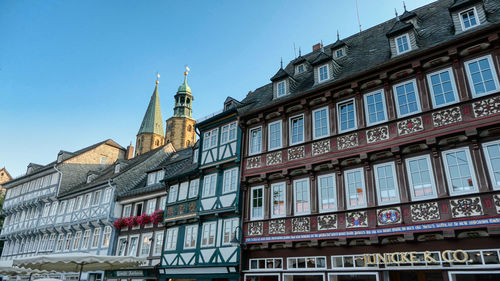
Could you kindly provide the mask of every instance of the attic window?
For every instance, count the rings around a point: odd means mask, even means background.
[[[319,82],[322,82],[328,79],[329,77],[329,73],[328,64],[326,64],[324,65],[319,67],[318,70],[318,78]]]
[[[299,74],[304,72],[305,70],[305,65],[303,64],[301,64],[297,66],[297,73]]]
[[[404,34],[400,36],[395,38],[395,39],[397,54],[402,54],[411,50],[411,46],[409,41],[409,37],[408,34]]]
[[[459,13],[460,23],[461,21],[462,30],[466,30],[474,27],[479,25],[476,9],[472,8],[465,11]]]
[[[101,156],[100,164],[106,164],[106,158],[107,160],[106,156]]]
[[[336,58],[340,58],[344,56],[345,55],[344,50],[344,48],[341,48],[334,51],[334,53]]]
[[[119,173],[120,171],[120,164],[116,164],[114,169],[114,173]]]
[[[281,97],[286,95],[286,81],[281,81],[277,83],[277,97]]]
[[[58,154],[57,161],[59,164],[62,160],[62,154],[60,154],[59,156]]]

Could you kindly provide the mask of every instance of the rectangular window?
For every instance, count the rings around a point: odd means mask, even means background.
[[[38,251],[45,251],[47,247],[48,239],[48,234],[44,234],[41,241],[40,250]],[[73,247],[75,251],[77,248],[78,250],[78,244],[75,250],[75,246]],[[76,236],[75,238],[75,244],[76,242]],[[80,233],[80,238],[81,236],[81,231]],[[77,233],[78,235],[78,232]],[[12,244],[11,245],[12,247]]]
[[[191,180],[189,184],[189,198],[193,198],[197,196],[199,191],[199,179],[193,179],[195,180]]]
[[[138,246],[139,237],[137,236],[133,236],[135,237],[130,237],[128,252],[128,255],[131,256],[137,256],[137,252]]]
[[[269,146],[269,150],[273,150],[278,149],[282,147],[282,134],[281,130],[282,126],[282,122],[283,121],[279,120],[268,124],[268,134]]]
[[[231,240],[236,237],[236,239],[238,234],[237,231],[237,227],[239,222],[239,218],[230,218],[232,219],[228,219],[224,220],[223,227],[223,245],[229,245],[231,244]]]
[[[499,87],[498,79],[492,59],[491,55],[485,56],[470,60],[465,62],[468,79],[472,94],[473,97],[477,97],[485,95],[490,94],[497,91]]]
[[[85,230],[83,237],[82,243],[82,247],[81,247],[83,250],[88,249],[89,245],[89,243],[91,231],[92,230],[89,229]]]
[[[294,189],[294,211],[295,215],[299,215],[308,214],[310,213],[310,200],[309,179],[298,179],[300,180],[295,180],[293,181]]]
[[[262,127],[256,127],[258,128],[254,128],[250,129],[249,140],[249,153],[250,155],[257,154],[262,152]]]
[[[223,144],[236,140],[237,127],[237,123],[235,122],[222,126],[222,139],[221,144]]]
[[[344,177],[346,190],[347,204],[347,209],[352,209],[366,207],[366,193],[363,168],[359,168],[350,170],[344,172]]]
[[[112,231],[111,226],[105,226],[104,228],[103,237],[101,245],[103,248],[108,247],[110,242],[111,234]]]
[[[179,187],[179,192],[178,199],[179,201],[184,200],[188,197],[187,196],[189,186],[189,182],[187,181],[183,182],[182,182]]]
[[[91,194],[89,193],[87,194],[85,194],[84,197],[82,204],[82,208],[88,208],[90,205],[90,200]]]
[[[461,148],[444,151],[442,152],[443,156],[443,159],[450,195],[456,195],[465,194],[477,191],[477,187],[478,187],[473,167],[472,166],[472,161],[470,156],[470,152],[468,148]]]
[[[429,156],[425,155],[406,159],[406,166],[409,180],[411,196],[413,201],[434,198],[437,196],[432,169]]]
[[[212,148],[217,146],[218,128],[217,128],[210,131],[204,133],[204,137],[203,142],[204,142],[203,147],[204,150]]]
[[[468,29],[476,26],[479,24],[479,20],[477,16],[475,8],[473,8],[459,13],[459,16],[462,28],[464,31]]]
[[[226,193],[236,191],[237,187],[238,172],[238,168],[234,168],[229,170],[225,170],[223,176],[223,193]]]
[[[213,246],[215,245],[216,229],[216,222],[214,221],[212,222],[207,222],[203,224],[202,231],[202,241],[201,246],[204,247],[208,247]]]
[[[458,98],[457,91],[453,74],[452,68],[445,69],[434,72],[427,75],[427,80],[431,94],[432,103],[434,108],[438,108],[458,102]]]
[[[185,227],[185,234],[184,245],[184,249],[194,249],[196,246],[198,225],[194,224],[196,225],[189,225]]]
[[[397,54],[401,54],[407,52],[411,50],[411,46],[409,42],[408,34],[405,34],[401,36],[395,38]]]
[[[402,117],[411,115],[417,113],[421,112],[419,98],[415,80],[412,80],[397,84],[393,86],[394,90],[394,94],[396,102],[396,108],[398,117]]]
[[[81,239],[82,233],[83,232],[79,231],[77,233],[76,231],[73,247],[73,251],[74,251],[78,250]]]
[[[343,49],[339,49],[335,51],[336,57],[336,58],[340,58],[344,56]]]
[[[178,188],[178,184],[170,186],[168,194],[168,203],[172,203],[176,201],[177,200]]]
[[[272,218],[276,218],[285,216],[286,212],[286,185],[285,181],[280,183],[275,183],[271,185],[271,216]]]
[[[104,192],[103,201],[103,203],[107,203],[110,202],[111,196],[111,190],[112,192],[111,188],[106,188]]]
[[[126,217],[130,216],[131,212],[131,205],[126,205],[125,207],[124,205],[123,215],[121,216]]]
[[[125,251],[127,243],[127,239],[126,237],[122,237],[118,239],[117,249],[116,254],[118,256],[125,256],[126,251]]]
[[[64,234],[59,234],[58,237],[56,248],[56,252],[61,252],[63,248],[64,238]],[[24,244],[20,244],[23,245],[24,247]]]
[[[215,172],[214,174],[206,175],[204,179],[203,186],[203,197],[208,197],[215,196],[216,192],[217,175]]]
[[[67,213],[69,213],[73,212],[74,208],[75,198],[73,198],[69,200],[68,203],[66,210]]]
[[[318,184],[319,206],[319,212],[336,211],[336,183],[335,174],[328,174],[326,175],[318,176]]]
[[[500,141],[493,141],[483,144],[483,149],[485,156],[486,160],[491,181],[493,188],[497,190],[500,189]]]
[[[50,216],[55,216],[56,212],[57,214],[58,202],[56,201],[52,203],[51,212],[50,211]]]
[[[282,258],[261,258],[259,259],[249,259],[249,266],[250,270],[260,270],[271,269],[269,270],[278,269],[282,269],[283,267]]]
[[[146,213],[148,214],[152,214],[156,209],[156,199],[152,199],[147,201],[147,206]]]
[[[365,109],[366,119],[368,125],[375,125],[387,121],[386,107],[385,100],[384,89],[369,93],[364,96]]]
[[[158,208],[161,210],[164,210],[166,205],[167,199],[167,197],[166,196],[162,196],[160,199],[159,206]]]
[[[395,166],[393,162],[389,162],[391,163],[386,163],[375,165],[374,166],[375,181],[378,201],[378,204],[381,205],[394,203],[398,203],[400,201],[399,196],[397,180]]]
[[[142,257],[148,257],[150,253],[152,236],[152,233],[147,233],[149,234],[143,234],[142,237],[140,252],[139,256]]]
[[[261,186],[251,187],[251,219],[254,220],[263,219],[263,187]]]
[[[300,73],[304,72],[305,68],[304,70],[304,64],[301,64],[297,66],[297,72]]]
[[[135,207],[134,215],[138,216],[142,215],[143,207],[143,203],[135,203],[134,209]]]
[[[301,143],[304,141],[304,116],[300,115],[290,118],[290,145]]]
[[[100,238],[101,230],[100,228],[95,228],[97,229],[94,229],[93,237],[92,241],[91,248],[96,248],[98,247]]]
[[[277,83],[277,97],[281,97],[286,95],[286,81],[281,81]]]
[[[74,209],[75,211],[79,210],[81,206],[82,196],[78,196],[76,199]]]
[[[45,205],[43,211],[43,216],[41,217],[47,217],[49,215],[51,204],[49,203],[45,203]]]
[[[356,114],[355,103],[354,99],[351,99],[344,102],[337,104],[338,116],[338,125],[339,133],[341,133],[353,130],[357,128],[357,123]]]
[[[165,250],[169,250],[168,251],[176,249],[177,243],[178,227],[174,227],[176,228],[171,228],[167,229],[166,234],[165,246]]]
[[[52,233],[49,239],[49,243],[47,249],[47,251],[51,251],[53,250],[55,245],[56,235],[55,233]]]
[[[328,66],[327,64],[318,68],[318,72],[319,82],[321,82],[327,80],[329,77],[329,73]]]
[[[319,139],[324,137],[329,136],[329,120],[328,107],[322,107],[324,108],[317,109],[312,112],[313,116],[313,138],[315,139]]]
[[[162,252],[163,240],[163,235],[164,235],[163,231],[161,231],[155,233],[154,243],[153,256],[160,256]]]
[[[287,268],[290,269],[300,270],[303,269],[325,269],[327,268],[326,263],[326,257],[295,257],[291,258],[287,258]],[[313,280],[317,280],[319,279],[314,279],[310,278]],[[358,280],[356,279],[351,279],[354,280]]]
[[[99,205],[100,201],[101,193],[101,191],[95,191],[93,195],[92,205],[94,206]]]

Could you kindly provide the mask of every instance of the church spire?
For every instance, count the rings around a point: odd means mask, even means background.
[[[174,117],[183,117],[192,118],[192,104],[193,98],[191,90],[187,82],[187,77],[189,73],[190,69],[186,65],[186,70],[184,73],[184,81],[178,88],[178,90],[175,96]]]

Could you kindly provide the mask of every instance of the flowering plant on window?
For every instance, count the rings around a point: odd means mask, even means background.
[[[125,220],[125,224],[130,227],[136,226],[138,223],[137,216],[133,216],[123,219]]]
[[[151,219],[150,215],[146,214],[142,214],[142,215],[137,217],[137,221],[139,225],[143,226],[149,223],[150,221],[151,223]]]
[[[124,218],[119,218],[117,219],[113,222],[113,225],[115,229],[120,229],[126,226],[127,226]]]
[[[163,221],[163,210],[159,209],[152,213],[150,217],[151,218],[151,222],[154,224],[157,224]]]

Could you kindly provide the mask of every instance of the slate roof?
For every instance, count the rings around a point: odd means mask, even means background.
[[[399,17],[400,21],[405,21],[410,19],[416,16],[417,15],[413,12],[410,12],[406,10],[406,6],[405,9],[405,10],[403,14]]]
[[[385,35],[388,37],[392,37],[403,32],[411,29],[414,27],[412,23],[407,23],[401,20],[397,20],[394,24],[390,31]]]
[[[288,77],[291,75],[282,69],[284,68],[280,68],[278,71],[270,80],[274,82],[275,81],[279,80],[283,78]]]
[[[165,177],[171,177],[179,174],[179,172],[184,171],[188,167],[193,166],[193,148],[186,148],[171,154],[161,162],[157,164],[154,168],[148,171],[163,169],[165,170]],[[127,190],[123,190],[117,194],[117,199],[121,199],[136,195],[145,194],[166,189],[163,183],[159,183],[151,185],[147,185],[147,178],[145,177],[140,180],[141,181],[136,181],[135,185]],[[195,163],[194,166],[198,166]]]
[[[466,6],[475,4],[476,3],[482,1],[480,0],[455,0],[455,3],[449,7],[450,12],[451,11],[454,11],[462,8]]]
[[[340,66],[332,80],[318,85],[314,83],[313,69],[309,69],[304,73],[294,76],[295,86],[286,97],[273,100],[273,92],[272,83],[264,85],[248,93],[242,101],[243,106],[238,109],[241,116],[257,111],[266,106],[278,103],[309,91],[343,81],[347,81],[354,76],[378,67],[394,60],[409,56],[424,49],[430,48],[479,30],[500,23],[500,0],[483,0],[488,22],[472,30],[455,34],[452,20],[449,9],[455,2],[451,0],[439,0],[411,11],[416,14],[419,24],[415,29],[419,48],[393,58],[391,54],[389,40],[386,35],[395,26],[396,18],[392,19],[346,38],[342,40],[348,47],[347,55],[335,60]],[[311,62],[320,55],[321,49],[301,56],[309,62]],[[283,69],[293,74],[295,59]],[[324,47],[325,51],[330,49],[335,43]]]
[[[316,65],[321,63],[327,61],[331,60],[332,58],[331,56],[326,54],[325,52],[321,51],[317,57],[311,62],[311,65]]]
[[[164,136],[163,123],[163,119],[161,113],[161,109],[158,90],[158,84],[157,84],[152,95],[147,109],[142,122],[139,130],[137,134],[152,133],[162,136]]]

